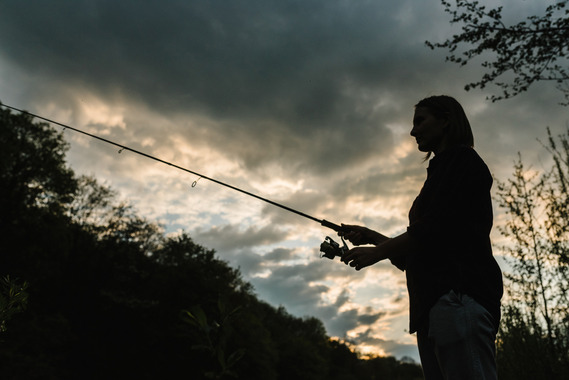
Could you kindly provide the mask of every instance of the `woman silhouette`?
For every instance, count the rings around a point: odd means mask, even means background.
[[[355,245],[374,244],[367,247],[354,247],[342,257],[342,261],[358,270],[386,259],[406,273],[410,307],[410,333],[416,332],[421,362],[426,380],[443,379],[496,379],[495,341],[500,319],[500,302],[503,291],[501,271],[492,254],[490,236],[493,220],[490,190],[492,185],[492,177],[486,165],[474,149],[472,129],[462,107],[454,98],[447,96],[433,96],[420,101],[415,107],[411,136],[415,137],[419,150],[427,154],[426,160],[430,158],[426,180],[409,213],[409,225],[406,232],[392,239],[363,226],[343,225],[347,232],[339,233]]]

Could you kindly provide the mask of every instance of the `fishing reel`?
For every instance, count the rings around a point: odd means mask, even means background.
[[[346,243],[342,237],[341,238],[343,246],[339,246],[341,245],[328,236],[327,235],[324,242],[321,243],[320,248],[321,253],[321,257],[325,257],[329,259],[334,259],[335,256],[342,257],[346,252],[350,251]]]

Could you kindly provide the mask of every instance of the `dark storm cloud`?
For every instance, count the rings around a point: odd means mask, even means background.
[[[358,321],[359,325],[370,325],[374,323],[378,320],[383,316],[386,314],[383,312],[374,312],[368,309],[368,311],[364,314],[358,316]]]
[[[9,2],[0,14],[0,40],[3,58],[29,73],[41,73],[44,78],[51,78],[34,95],[47,97],[51,87],[68,86],[87,89],[110,101],[136,101],[161,114],[213,117],[217,123],[208,126],[210,130],[206,142],[222,146],[247,167],[253,168],[268,162],[286,162],[292,171],[330,170],[357,162],[373,153],[390,151],[393,140],[387,125],[398,111],[398,105],[377,106],[376,99],[408,91],[403,85],[417,79],[420,74],[410,68],[416,58],[408,48],[418,43],[409,30],[397,29],[399,12],[406,7],[400,3],[300,0],[278,1],[261,0],[239,1],[204,0],[134,1],[77,0],[73,1],[49,1]]]
[[[349,276],[359,277],[359,274],[347,267],[338,263],[324,260],[312,260],[305,264],[279,265],[278,261],[270,263],[265,263],[262,267],[271,271],[270,276],[261,278],[257,277],[250,280],[255,289],[262,298],[269,300],[276,305],[287,305],[287,309],[295,315],[312,315],[321,319],[325,322],[328,332],[336,336],[342,336],[348,331],[362,325],[372,325],[386,314],[367,307],[361,310],[353,308],[341,310],[347,303],[352,302],[349,292],[345,289],[340,292],[335,301],[330,304],[325,303],[322,296],[330,290],[329,285],[323,285],[324,280],[336,278],[345,278]]]
[[[326,325],[329,333],[338,336],[343,336],[345,332],[363,326],[369,326],[373,324],[386,314],[382,312],[375,312],[371,310],[364,310],[363,312],[355,309],[350,309],[343,311],[338,311],[338,309],[334,309],[328,308],[328,313],[325,313],[321,310],[315,310],[319,317],[326,321]],[[363,339],[360,343],[366,343]],[[330,314],[327,317],[326,314]]]
[[[282,261],[291,259],[295,258],[295,256],[293,252],[293,250],[289,249],[281,248],[277,248],[262,256],[263,260],[270,261]]]
[[[261,246],[266,245],[284,240],[287,236],[286,232],[280,231],[276,225],[270,225],[262,228],[250,227],[243,231],[240,230],[238,225],[226,225],[219,227],[215,226],[206,231],[197,230],[195,234],[196,238],[205,243],[206,246],[214,247],[218,250],[223,251],[238,249],[254,246]]]
[[[306,285],[312,282],[320,281],[326,279],[327,276],[331,276],[332,274],[326,260],[312,260],[306,264],[302,264],[292,265],[273,267],[271,279],[279,282],[298,281]]]
[[[333,305],[338,308],[342,307],[342,306],[350,300],[349,294],[345,288],[337,298],[335,303]]]
[[[315,315],[314,311],[318,309],[318,305],[321,304],[321,294],[327,292],[329,288],[324,285],[317,285],[309,286],[306,280],[301,277],[304,272],[300,272],[294,271],[295,267],[283,267],[282,271],[278,269],[273,271],[270,277],[266,278],[256,278],[251,281],[257,292],[261,295],[263,299],[269,299],[274,304],[287,304],[287,309],[296,315]]]

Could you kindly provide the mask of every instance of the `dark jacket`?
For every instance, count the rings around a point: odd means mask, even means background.
[[[452,290],[471,296],[492,314],[497,330],[500,318],[500,301],[503,291],[502,275],[499,267],[492,254],[490,235],[493,219],[490,189],[492,185],[492,177],[485,163],[473,149],[466,146],[458,146],[443,151],[430,160],[427,171],[428,175],[421,192],[415,200],[409,213],[409,226],[407,231],[420,248],[399,260],[393,260],[393,264],[406,271],[407,283],[410,300],[410,333],[415,332],[421,324],[427,321],[429,310],[442,295]]]

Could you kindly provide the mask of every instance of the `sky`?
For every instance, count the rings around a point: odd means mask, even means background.
[[[475,146],[497,180],[506,181],[519,154],[538,171],[547,166],[548,155],[537,140],[546,138],[546,126],[556,134],[566,132],[569,119],[561,94],[550,84],[539,84],[513,99],[492,103],[485,98],[500,91],[494,86],[466,92],[463,87],[485,73],[477,61],[461,67],[445,61],[445,51],[426,48],[425,41],[440,42],[458,32],[439,0],[69,0],[0,0],[0,101],[98,135],[333,223],[361,224],[392,237],[406,230],[408,210],[426,177],[426,165],[410,133],[414,103],[427,96],[445,94],[456,97],[464,107],[474,130]],[[252,284],[258,297],[299,317],[314,316],[323,321],[329,335],[350,341],[363,353],[409,357],[419,362],[415,336],[408,333],[408,305],[404,274],[386,261],[357,272],[335,260],[320,258],[319,245],[328,236],[336,239],[335,232],[315,222],[227,188],[104,143],[66,130],[65,135],[70,144],[68,163],[78,175],[91,175],[115,190],[147,219],[161,223],[168,234],[188,233],[196,242],[216,251],[219,258],[240,269],[244,279]],[[544,2],[537,0],[480,1],[488,6],[503,5],[506,22],[542,13]],[[500,263],[500,236],[494,228],[495,253]],[[496,226],[504,220],[503,212],[494,204]]]

